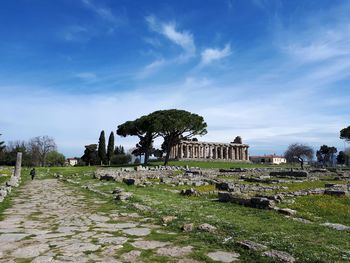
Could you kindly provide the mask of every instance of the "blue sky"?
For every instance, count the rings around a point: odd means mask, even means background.
[[[133,119],[159,109],[180,108],[203,115],[208,124],[208,134],[200,140],[228,142],[238,135],[251,146],[250,154],[283,153],[288,144],[295,142],[307,143],[316,149],[322,144],[333,145],[343,150],[344,144],[339,138],[339,130],[350,125],[350,15],[350,2],[333,0],[326,1],[248,0],[165,1],[59,0],[3,0],[0,9],[0,131],[6,141],[24,139],[39,135],[49,135],[55,138],[61,152],[67,156],[82,155],[84,144],[95,143],[102,128],[108,134],[124,121]],[[116,144],[123,144],[126,148],[135,146],[136,140],[132,138],[116,138]]]

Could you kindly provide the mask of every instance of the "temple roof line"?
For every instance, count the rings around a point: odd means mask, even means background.
[[[180,143],[187,144],[208,144],[221,146],[225,145],[226,146],[235,146],[248,147],[250,146],[246,144],[232,143],[233,142],[229,143],[215,142],[193,141],[191,141],[181,140]]]

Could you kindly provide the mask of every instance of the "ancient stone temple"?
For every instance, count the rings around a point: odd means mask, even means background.
[[[183,160],[213,161],[236,162],[249,162],[248,150],[249,146],[242,143],[242,139],[240,137],[236,137],[234,141],[230,143],[201,142],[199,141],[181,141],[171,149],[170,159]]]

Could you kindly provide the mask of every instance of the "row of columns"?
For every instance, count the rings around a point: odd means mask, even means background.
[[[197,143],[190,143],[186,142],[186,143],[181,142],[181,143],[173,147],[171,151],[171,159],[204,159],[239,160],[248,160],[248,146],[246,145],[219,144]]]

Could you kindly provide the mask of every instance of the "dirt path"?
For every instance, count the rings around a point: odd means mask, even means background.
[[[142,262],[141,253],[146,250],[151,251],[154,255],[169,258],[169,262],[197,262],[187,257],[193,250],[191,246],[183,247],[177,247],[169,242],[152,241],[148,237],[152,231],[160,231],[158,226],[147,223],[147,219],[141,217],[137,214],[126,215],[117,211],[108,214],[100,212],[96,213],[91,204],[97,205],[102,201],[86,202],[86,197],[74,191],[57,180],[49,179],[45,180],[37,180],[29,182],[20,188],[20,194],[13,201],[13,206],[4,212],[5,219],[0,222],[0,262],[7,262],[92,262]]]

